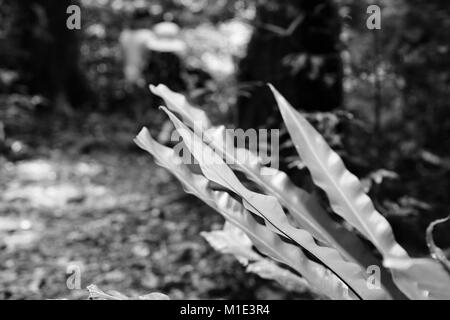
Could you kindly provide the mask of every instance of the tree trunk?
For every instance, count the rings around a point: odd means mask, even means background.
[[[36,94],[41,94],[48,98],[55,109],[64,113],[70,113],[73,107],[81,106],[89,100],[91,92],[88,87],[87,82],[80,67],[80,30],[69,30],[66,25],[66,21],[69,16],[66,11],[69,6],[77,3],[77,1],[65,0],[19,0],[15,3],[16,8],[14,21],[17,29],[16,44],[24,54],[21,58],[22,74],[25,74],[25,82],[31,93]]]

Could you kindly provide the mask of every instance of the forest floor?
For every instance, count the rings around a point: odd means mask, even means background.
[[[116,290],[128,296],[136,296],[154,292],[162,292],[175,299],[220,298],[242,299],[246,298],[269,299],[299,298],[285,291],[275,283],[266,281],[248,273],[233,257],[215,252],[200,235],[201,231],[222,228],[223,221],[220,216],[194,198],[185,194],[182,188],[167,171],[155,165],[151,156],[138,149],[131,141],[140,127],[122,116],[91,115],[66,122],[55,119],[27,119],[28,125],[21,126],[15,135],[9,138],[13,149],[22,155],[16,158],[0,157],[0,299],[87,299],[86,287],[93,283],[103,290]],[[79,274],[80,288],[76,287],[75,274]]]

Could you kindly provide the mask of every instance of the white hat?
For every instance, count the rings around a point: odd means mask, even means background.
[[[153,26],[152,31],[148,33],[146,44],[148,49],[153,51],[164,52],[169,52],[180,53],[186,51],[186,43],[181,39],[180,34],[180,30],[179,26],[174,23],[170,22],[162,22]]]

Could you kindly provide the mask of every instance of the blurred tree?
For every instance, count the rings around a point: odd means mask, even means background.
[[[331,0],[319,0],[315,1],[305,0],[284,0],[280,1],[266,0],[257,2],[256,17],[254,21],[255,29],[253,36],[248,46],[247,56],[240,62],[240,72],[238,78],[241,83],[251,82],[260,82],[253,86],[248,95],[241,97],[238,103],[238,126],[242,128],[265,126],[279,127],[279,118],[273,118],[276,114],[269,91],[261,86],[270,81],[296,108],[301,108],[305,110],[328,111],[341,106],[342,98],[342,67],[340,53],[340,44],[341,20],[335,3]]]
[[[48,98],[55,109],[67,114],[72,112],[73,107],[81,106],[92,98],[79,64],[80,50],[80,30],[69,30],[66,25],[66,21],[69,16],[66,11],[69,6],[77,3],[77,1],[65,0],[24,0],[8,1],[11,7],[12,19],[11,31],[8,35],[8,42],[17,50],[10,52],[12,62],[19,70],[22,82],[31,94],[41,94]]]

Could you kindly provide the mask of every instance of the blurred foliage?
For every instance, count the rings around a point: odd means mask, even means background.
[[[367,174],[375,168],[384,168],[397,173],[400,179],[390,180],[372,189],[379,205],[395,226],[400,241],[409,241],[411,249],[417,252],[427,252],[424,237],[427,224],[437,218],[446,216],[450,210],[450,203],[447,195],[450,187],[450,172],[448,168],[450,118],[449,114],[450,72],[448,54],[450,39],[450,13],[447,2],[438,0],[424,1],[364,1],[340,0],[340,9],[344,22],[342,37],[345,48],[343,54],[345,69],[345,106],[359,120],[345,125],[346,130],[343,149],[348,156],[344,157],[356,173]],[[369,4],[378,4],[381,8],[381,30],[367,30],[365,23],[367,16],[366,9]],[[450,239],[440,234],[439,238],[446,246],[450,245]],[[349,156],[359,152],[364,156],[359,157]]]
[[[313,111],[329,111],[341,107],[342,97],[342,68],[340,54],[340,40],[341,22],[335,2],[330,0],[310,1],[295,1],[291,0],[275,1],[257,1],[256,15],[253,20],[254,32],[249,43],[246,57],[240,61],[238,77],[239,81],[254,83],[247,94],[238,101],[239,126],[245,128],[262,126],[279,128],[282,122],[277,114],[277,109],[267,89],[264,85],[269,82],[279,89],[284,96],[296,107],[308,112]]]
[[[83,59],[87,67],[89,78],[95,87],[95,91],[100,93],[100,104],[102,109],[123,109],[125,94],[120,58],[120,50],[118,43],[119,34],[125,27],[142,28],[150,28],[156,24],[165,21],[174,22],[184,30],[188,29],[203,28],[197,32],[191,32],[186,35],[191,51],[183,63],[199,66],[191,60],[197,60],[201,52],[205,52],[204,47],[217,50],[216,44],[219,40],[214,33],[208,35],[207,24],[216,24],[233,18],[237,12],[247,10],[248,5],[243,1],[216,1],[200,0],[196,1],[174,0],[157,0],[153,1],[135,0],[108,0],[104,1],[94,0],[82,0],[84,25],[86,40],[82,48]],[[164,59],[156,58],[150,67],[151,72],[164,72]],[[220,45],[224,45],[226,42],[221,41]],[[199,41],[198,36],[204,36]]]

